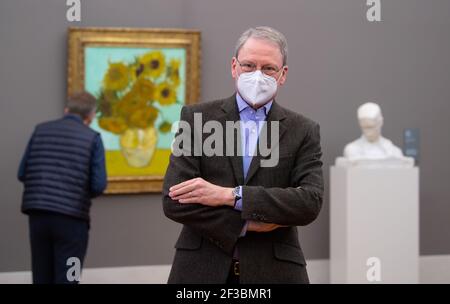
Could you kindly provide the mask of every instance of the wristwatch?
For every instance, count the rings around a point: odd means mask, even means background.
[[[233,189],[233,193],[235,200],[235,206],[237,202],[240,198],[241,200],[240,189],[242,187],[238,186]]]

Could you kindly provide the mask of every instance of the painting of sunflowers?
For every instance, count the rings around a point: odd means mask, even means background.
[[[91,127],[101,134],[105,149],[108,178],[108,193],[161,192],[162,182],[169,161],[170,149],[174,136],[171,126],[179,120],[180,111],[183,105],[197,101],[199,86],[199,33],[173,30],[91,29],[73,28],[69,32],[69,90],[75,90],[77,86],[89,92],[97,97],[97,113]],[[93,39],[87,39],[93,43],[80,44],[79,40],[84,37],[92,38],[93,32],[101,43]],[[78,41],[73,37],[76,33]]]

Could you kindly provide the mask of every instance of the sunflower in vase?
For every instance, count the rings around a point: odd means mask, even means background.
[[[155,151],[158,138],[158,130],[163,133],[171,132],[171,123],[164,120],[161,108],[177,103],[177,89],[180,84],[180,59],[171,59],[168,63],[162,51],[152,51],[135,58],[134,62],[128,64],[123,62],[109,62],[108,68],[104,76],[100,93],[98,97],[98,120],[100,128],[118,135],[122,153],[129,165],[133,167],[144,167],[149,164]],[[156,126],[157,117],[162,121]]]

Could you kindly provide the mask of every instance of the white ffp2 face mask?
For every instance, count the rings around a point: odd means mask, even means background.
[[[259,70],[255,70],[257,71],[251,72],[243,73],[239,75],[237,82],[237,88],[240,95],[245,101],[255,106],[263,105],[269,101],[274,97],[276,93],[278,88],[276,79],[270,76],[266,75]]]

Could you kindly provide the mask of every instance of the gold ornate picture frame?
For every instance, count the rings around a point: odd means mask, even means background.
[[[90,126],[101,134],[105,149],[108,183],[107,193],[131,193],[160,192],[170,153],[170,147],[174,134],[171,130],[172,124],[178,120],[183,105],[198,102],[200,93],[200,32],[193,30],[171,29],[117,28],[84,28],[70,27],[68,31],[68,72],[67,95],[83,90],[88,91],[96,97],[98,102],[96,117]]]

